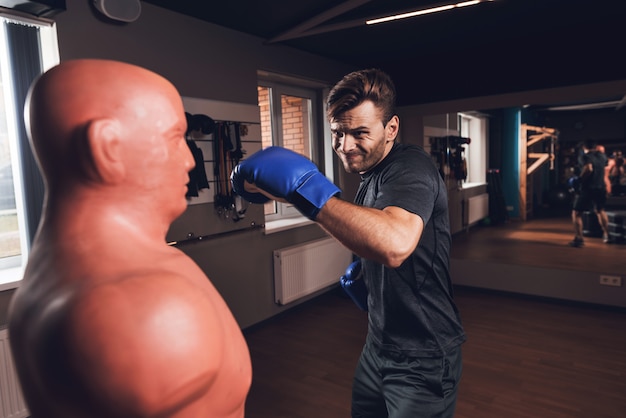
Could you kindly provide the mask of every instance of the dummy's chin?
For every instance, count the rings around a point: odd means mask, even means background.
[[[186,197],[183,197],[179,202],[179,203],[176,207],[172,207],[172,209],[170,215],[170,222],[172,222],[178,218],[184,213],[187,208],[187,201]]]
[[[185,185],[180,196],[177,200],[178,204],[176,208],[176,217],[180,216],[187,208],[189,201],[187,197],[188,189],[187,185]]]

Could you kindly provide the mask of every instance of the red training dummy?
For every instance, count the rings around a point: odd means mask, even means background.
[[[187,125],[182,101],[175,87],[161,76],[134,65],[104,60],[80,60],[63,62],[40,77],[30,90],[26,110],[27,129],[47,187],[44,211],[31,251],[24,278],[12,301],[9,314],[11,347],[24,395],[33,418],[111,418],[134,417],[185,418],[243,418],[245,401],[251,382],[251,363],[245,340],[229,308],[201,269],[181,251],[166,244],[165,237],[170,225],[186,208],[186,186],[194,161],[184,138]]]

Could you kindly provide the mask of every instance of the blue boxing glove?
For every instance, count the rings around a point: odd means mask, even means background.
[[[301,155],[285,148],[277,147],[269,147],[258,152],[243,160],[234,169],[231,174],[231,182],[233,191],[251,203],[265,203],[270,199],[261,193],[249,192],[245,190],[245,182],[252,183],[258,188],[277,198],[283,199],[292,204],[304,215],[313,221],[322,208],[330,198],[340,193],[340,189],[324,176],[313,162]]]
[[[363,311],[368,311],[368,307],[367,303],[368,293],[367,288],[363,279],[361,271],[361,264],[360,259],[351,263],[346,270],[345,274],[340,279],[340,283],[345,292],[349,295],[356,305]]]
[[[580,188],[580,178],[577,176],[573,176],[568,179],[567,184],[568,182],[568,190],[572,193],[574,193],[579,192]]]

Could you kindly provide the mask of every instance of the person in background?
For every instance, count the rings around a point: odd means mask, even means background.
[[[612,186],[610,177],[611,167],[614,163],[614,159],[607,157],[607,162],[604,168],[604,180],[606,191],[607,197],[612,195]],[[596,151],[597,151],[606,155],[606,150],[604,145],[598,144],[596,146]]]
[[[261,203],[271,199],[290,202],[305,215],[316,222],[360,258],[363,277],[367,288],[368,334],[354,377],[352,392],[352,418],[453,417],[462,367],[461,345],[466,338],[453,296],[453,286],[449,271],[450,230],[446,186],[429,154],[420,147],[396,143],[400,121],[395,112],[395,87],[389,76],[380,70],[370,69],[347,74],[330,92],[326,106],[334,150],[348,172],[360,174],[362,180],[353,204],[338,197],[339,189],[324,176],[310,160],[283,148],[267,148],[242,161],[233,171],[231,177],[235,191],[251,202]]]
[[[583,152],[579,160],[580,165],[579,184],[578,192],[573,200],[572,219],[574,230],[574,239],[568,243],[573,247],[584,247],[582,212],[589,212],[594,211],[597,217],[600,226],[603,232],[603,242],[609,243],[608,230],[608,219],[605,209],[607,198],[607,191],[605,181],[605,167],[607,164],[607,158],[605,154],[597,148],[597,144],[592,139],[588,139],[583,143],[582,150]]]
[[[615,196],[621,196],[626,194],[626,171],[624,165],[624,159],[622,151],[618,150],[614,152],[609,160],[608,173],[610,181],[612,193],[611,194]]]
[[[230,310],[201,269],[179,249],[166,245],[166,234],[172,221],[186,210],[186,186],[194,161],[185,140],[186,120],[181,98],[173,85],[159,75],[134,65],[106,60],[67,60],[43,74],[30,89],[26,110],[26,127],[46,185],[44,212],[32,246],[24,277],[11,302],[9,314],[10,344],[22,390],[32,418],[119,418],[126,417],[181,418],[244,418],[244,404],[251,382],[251,367],[247,344]]]

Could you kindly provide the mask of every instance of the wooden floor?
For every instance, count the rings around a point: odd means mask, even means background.
[[[626,311],[524,297],[467,288],[458,288],[456,297],[468,338],[464,346],[464,371],[459,393],[456,418],[617,418],[626,416]],[[253,383],[247,403],[246,418],[349,418],[352,376],[366,333],[366,314],[360,311],[337,289],[291,310],[279,317],[245,331],[253,362]],[[626,244],[604,244],[600,238],[586,238],[585,248],[572,248],[567,245],[574,235],[569,216],[559,216],[485,227],[477,226],[453,236],[451,257],[552,268],[590,271],[624,275],[626,268]]]
[[[601,238],[585,238],[585,247],[575,248],[567,245],[573,238],[573,228],[570,216],[560,216],[535,219],[526,222],[512,221],[496,226],[476,226],[454,235],[451,250],[451,258],[485,261],[569,270],[575,270],[626,275],[626,244],[604,244]]]
[[[458,398],[456,418],[620,418],[626,416],[626,312],[526,298],[466,288],[458,288],[456,297],[468,338],[464,346],[464,370]],[[251,352],[253,368],[253,381],[246,408],[246,418],[345,418],[350,416],[349,410],[352,374],[366,334],[366,314],[358,309],[336,289],[244,332]]]

